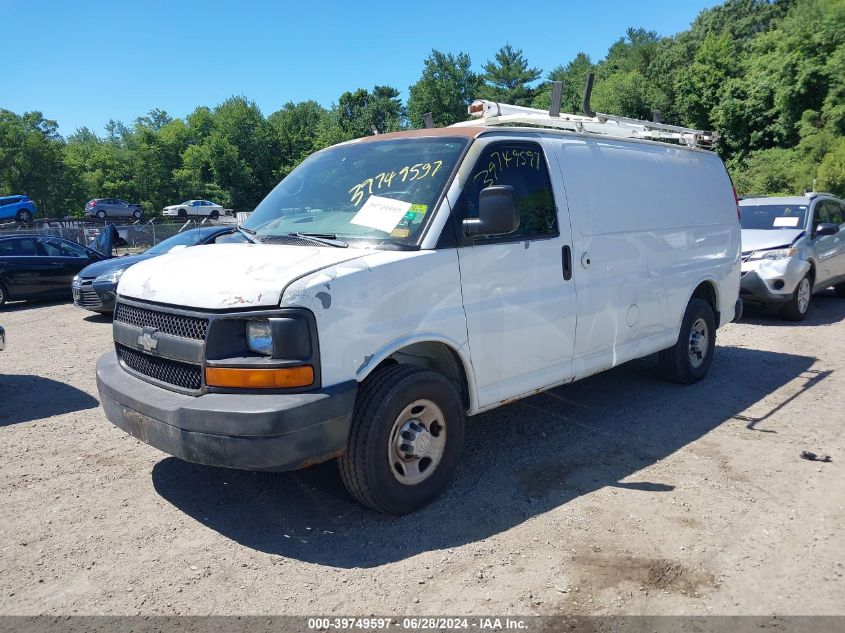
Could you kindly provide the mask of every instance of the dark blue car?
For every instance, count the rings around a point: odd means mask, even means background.
[[[116,290],[120,277],[126,269],[139,262],[165,254],[171,250],[193,246],[216,243],[249,241],[233,226],[209,226],[189,230],[176,234],[138,255],[119,257],[96,263],[86,267],[73,279],[72,286],[74,304],[85,309],[105,314],[113,313]],[[110,251],[110,244],[99,249]]]
[[[37,211],[36,206],[26,195],[13,195],[0,197],[0,220],[15,220],[19,222],[30,222]]]

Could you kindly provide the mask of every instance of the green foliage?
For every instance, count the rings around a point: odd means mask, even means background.
[[[425,61],[422,76],[409,90],[408,109],[408,117],[412,126],[418,129],[424,125],[423,117],[426,112],[432,112],[435,126],[445,126],[468,119],[467,107],[480,93],[482,78],[471,70],[470,57],[464,53],[460,53],[456,56],[433,50]]]
[[[515,105],[530,106],[534,96],[534,90],[527,85],[540,78],[542,70],[535,67],[529,67],[521,49],[515,49],[507,42],[495,55],[494,60],[488,60],[483,67],[484,71],[481,97]]]
[[[597,111],[648,119],[658,109],[667,122],[714,130],[722,136],[717,150],[724,159],[741,194],[799,193],[813,187],[845,195],[845,0],[730,0],[701,12],[688,30],[666,38],[644,28],[631,28],[610,46],[604,58],[593,62],[584,52],[556,66],[538,86],[541,70],[531,66],[522,51],[506,43],[484,65],[482,74],[474,73],[469,55],[433,50],[423,62],[420,78],[410,87],[406,111],[396,88],[381,85],[344,92],[329,110],[312,101],[285,104],[267,117],[247,97],[235,96],[214,107],[200,106],[182,120],[156,108],[129,125],[111,120],[101,137],[85,127],[62,139],[56,123],[33,111],[19,115],[0,109],[0,195],[19,193],[31,196],[45,215],[81,214],[84,202],[93,197],[118,197],[140,203],[148,214],[187,198],[207,198],[238,210],[250,210],[309,154],[329,145],[358,137],[422,126],[424,113],[430,111],[438,127],[465,120],[467,103],[478,97],[548,109],[553,81],[563,81],[562,111],[578,113],[587,72],[597,73],[591,106]]]

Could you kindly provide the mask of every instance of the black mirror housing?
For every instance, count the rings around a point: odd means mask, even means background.
[[[834,235],[838,233],[840,228],[839,225],[831,223],[819,223],[816,227],[814,235],[817,237],[825,236]]]
[[[493,185],[482,190],[479,195],[479,218],[468,218],[463,220],[463,229],[465,234],[469,236],[476,235],[502,235],[514,232],[519,228],[520,220],[519,214],[514,197],[514,188],[509,185]]]

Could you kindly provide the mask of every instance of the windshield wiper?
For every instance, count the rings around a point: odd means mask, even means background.
[[[256,231],[240,226],[236,226],[236,230],[245,235],[250,242],[255,243],[255,239],[252,237],[256,235]]]
[[[287,234],[288,236],[301,238],[313,241],[319,243],[335,247],[344,248],[349,247],[348,243],[338,238],[335,234],[314,233],[292,232]]]

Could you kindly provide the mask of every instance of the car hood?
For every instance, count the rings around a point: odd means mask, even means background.
[[[804,231],[800,229],[770,229],[766,230],[752,229],[744,229],[741,231],[742,251],[744,252],[790,246]]]
[[[363,249],[260,244],[216,244],[197,249],[188,249],[149,260],[133,267],[122,276],[118,288],[118,294],[127,297],[193,308],[214,310],[223,309],[278,306],[284,288],[292,281],[307,274],[335,264],[372,254],[372,250]]]
[[[120,270],[124,270],[137,263],[158,256],[154,254],[140,254],[136,255],[113,258],[91,264],[82,270],[79,274],[80,277],[85,278],[96,277],[114,272]]]

